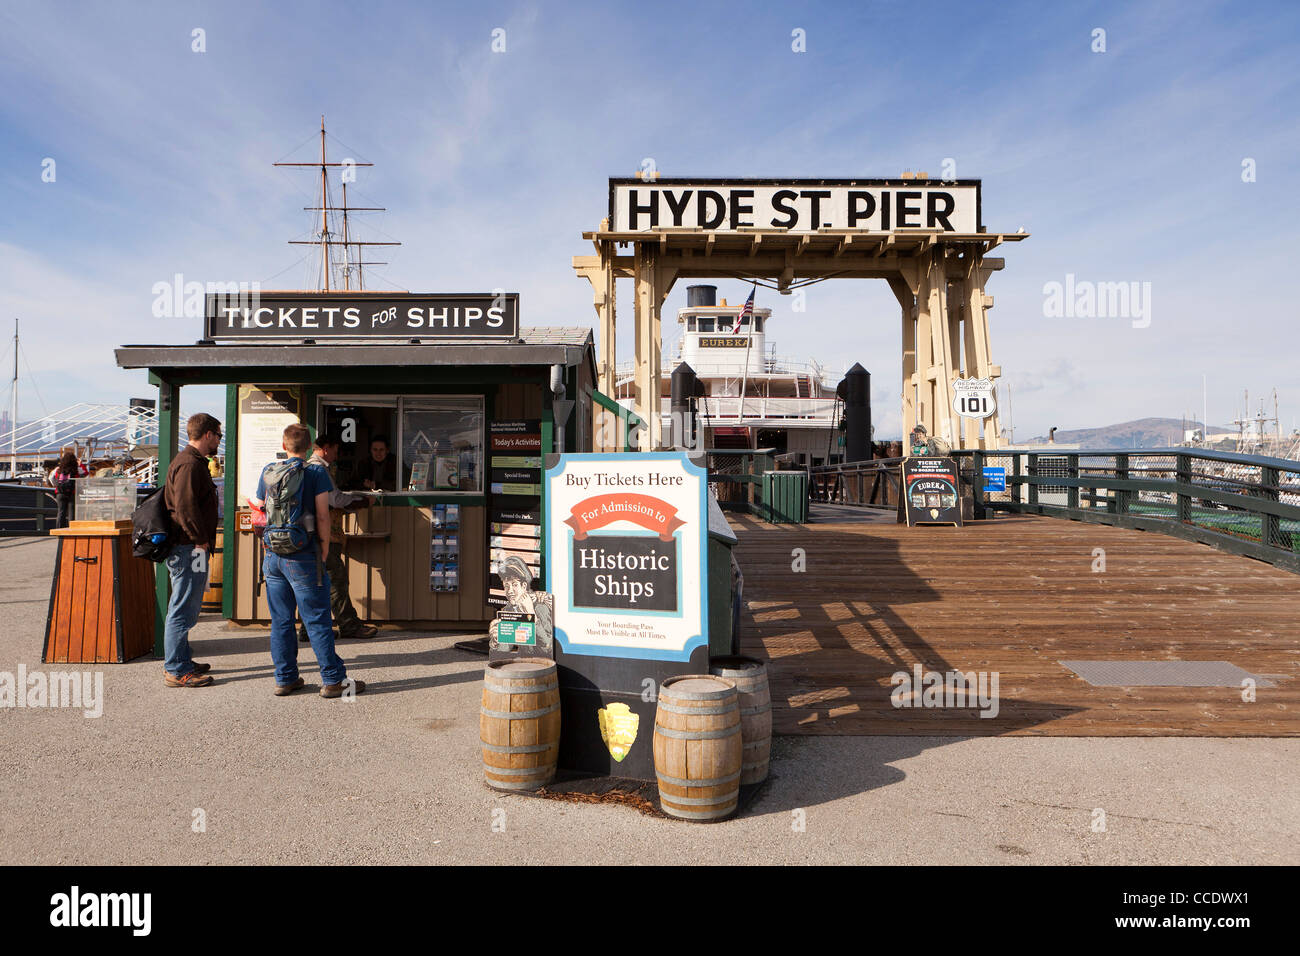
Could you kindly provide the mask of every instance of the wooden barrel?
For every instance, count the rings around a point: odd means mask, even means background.
[[[208,585],[203,595],[201,607],[201,611],[214,612],[221,612],[223,601],[223,531],[220,527],[217,531],[214,545],[209,557],[209,566]]]
[[[753,658],[738,656],[713,658],[709,673],[725,678],[735,684],[738,697],[743,748],[742,774],[739,780],[742,785],[757,784],[767,778],[769,766],[772,724],[770,691],[764,663]]]
[[[485,776],[488,785],[499,790],[530,790],[539,788],[554,779],[557,764],[561,718],[557,668],[552,660],[530,660],[490,662],[485,669],[480,718],[480,735]]]
[[[660,686],[653,740],[653,751],[661,807],[666,814],[683,819],[702,821],[723,819],[735,811],[738,800],[742,758],[742,744],[739,705],[735,686],[728,680],[707,675],[687,675],[668,679]]]

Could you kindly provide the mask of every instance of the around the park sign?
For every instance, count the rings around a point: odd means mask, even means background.
[[[808,232],[824,229],[852,229],[886,233],[899,230],[920,229],[969,234],[977,233],[981,227],[980,184],[979,180],[754,180],[662,179],[658,180],[610,179],[610,230],[617,232],[635,232],[671,228],[690,228],[722,233],[752,228]]]

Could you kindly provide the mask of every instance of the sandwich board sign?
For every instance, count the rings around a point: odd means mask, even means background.
[[[959,475],[955,460],[949,457],[908,457],[903,460],[902,467],[904,509],[908,525],[929,524],[952,524],[962,527]]]
[[[544,481],[544,530],[547,588],[554,600],[554,645],[560,685],[563,731],[558,765],[565,769],[648,780],[655,780],[652,741],[658,685],[668,676],[708,672],[707,558],[708,516],[707,471],[680,452],[548,455]]]

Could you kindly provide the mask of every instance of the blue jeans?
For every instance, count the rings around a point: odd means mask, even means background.
[[[339,684],[346,678],[346,668],[336,653],[331,618],[329,575],[311,552],[291,557],[276,554],[268,550],[264,556],[263,573],[272,621],[270,641],[277,686],[295,682],[299,675],[297,662],[298,648],[295,623],[295,606],[302,619],[318,663],[323,684]]]
[[[192,544],[174,545],[165,562],[170,578],[170,596],[165,620],[164,637],[165,671],[178,678],[193,670],[188,634],[198,620],[203,594],[208,582],[208,556]]]

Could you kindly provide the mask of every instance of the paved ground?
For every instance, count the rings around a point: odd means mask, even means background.
[[[482,661],[451,649],[454,637],[386,634],[373,641],[340,645],[353,674],[373,684],[354,704],[319,699],[309,650],[303,651],[311,694],[274,698],[264,631],[228,631],[216,620],[200,624],[195,642],[220,683],[203,690],[168,689],[157,659],[105,666],[103,716],[89,720],[78,710],[0,708],[0,863],[690,863],[1298,863],[1300,741],[1292,739],[1138,739],[861,737],[777,738],[769,787],[742,816],[719,825],[694,825],[650,818],[622,806],[577,805],[494,793],[481,784],[476,717]],[[0,672],[64,669],[39,663],[54,542],[0,540]],[[1093,832],[1094,807],[1105,811],[1105,832]],[[194,819],[204,813],[207,832],[195,832]]]

